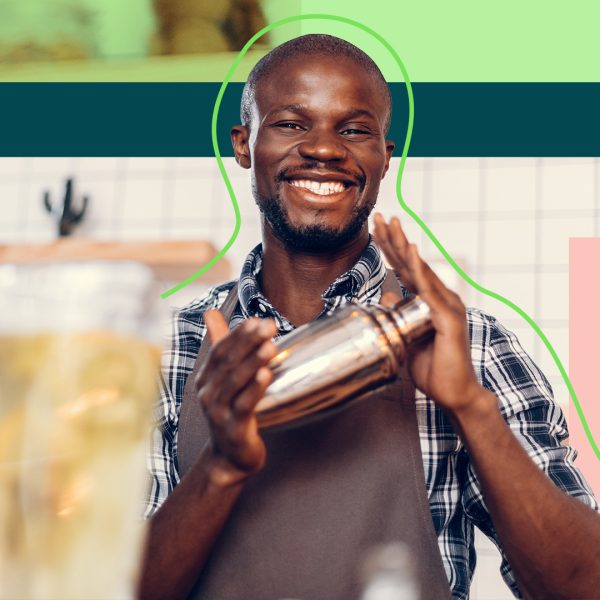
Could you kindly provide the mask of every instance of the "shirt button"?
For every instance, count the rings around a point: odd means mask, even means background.
[[[261,312],[266,313],[266,307],[261,303],[259,303],[259,308]]]

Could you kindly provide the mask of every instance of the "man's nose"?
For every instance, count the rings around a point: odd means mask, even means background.
[[[329,132],[321,130],[315,130],[307,133],[307,134],[298,147],[298,151],[303,157],[323,162],[343,160],[348,153],[337,132]]]

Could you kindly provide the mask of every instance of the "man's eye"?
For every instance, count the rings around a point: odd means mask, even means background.
[[[277,123],[276,126],[277,127],[288,129],[302,129],[301,126],[296,123],[290,122],[283,122],[281,123]]]
[[[369,132],[366,130],[354,128],[350,128],[343,130],[341,133],[344,135],[367,135]]]

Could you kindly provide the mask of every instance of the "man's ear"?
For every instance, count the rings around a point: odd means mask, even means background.
[[[244,168],[249,169],[251,165],[250,151],[249,146],[249,136],[250,134],[248,126],[238,125],[231,128],[231,139],[235,157],[236,160],[239,165]]]
[[[386,157],[384,170],[382,176],[382,180],[389,168],[389,165],[392,153],[395,147],[395,143],[394,142],[390,140],[386,140],[385,142],[386,148]]]

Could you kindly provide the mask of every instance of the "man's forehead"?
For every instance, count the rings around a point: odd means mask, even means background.
[[[271,87],[277,88],[282,91],[278,83],[282,78],[288,81],[307,81],[324,78],[341,80],[351,82],[370,81],[377,82],[377,78],[363,66],[349,57],[343,56],[336,57],[328,55],[309,55],[305,57],[291,57],[274,66],[262,75],[255,85],[255,90]]]
[[[274,106],[292,109],[305,107],[306,102],[315,91],[338,89],[346,93],[352,92],[365,98],[361,105],[362,110],[369,107],[375,113],[382,108],[381,95],[381,86],[385,84],[363,66],[346,57],[315,56],[304,59],[294,58],[281,63],[260,78],[256,83],[253,95],[256,103],[260,105],[261,111],[272,110]],[[359,111],[349,103],[347,108]],[[344,103],[345,97],[339,99]]]

